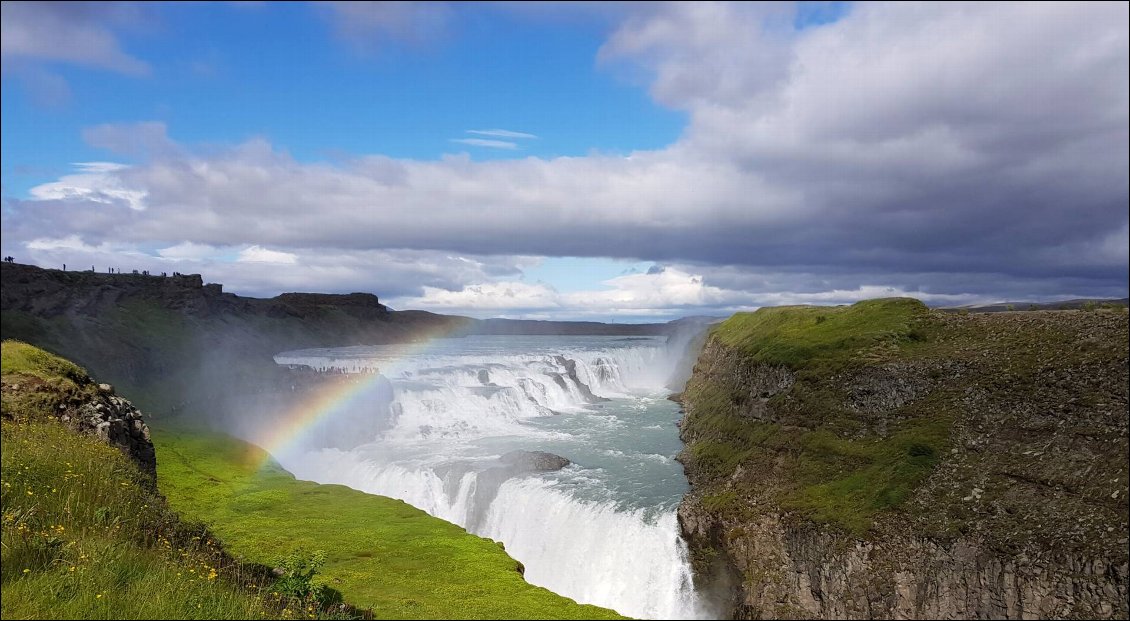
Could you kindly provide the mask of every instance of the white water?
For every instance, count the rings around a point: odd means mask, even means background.
[[[392,347],[361,347],[288,352],[275,357],[278,364],[307,366],[324,371],[379,374],[391,380],[391,387],[340,406],[350,411],[329,412],[316,444],[296,447],[274,457],[298,477],[398,498],[480,535],[504,542],[509,554],[524,564],[526,580],[582,602],[605,606],[638,618],[701,618],[711,615],[693,588],[685,545],[679,536],[674,510],[687,488],[681,467],[673,458],[681,447],[676,435],[677,406],[664,398],[683,347],[668,346],[663,338],[579,337],[477,337],[439,341],[424,353]],[[535,472],[504,464],[499,457],[513,450],[547,451],[570,459],[574,463],[559,471]]]

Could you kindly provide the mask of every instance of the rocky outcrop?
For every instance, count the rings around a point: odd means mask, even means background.
[[[553,357],[557,363],[566,369],[566,373],[556,375],[555,380],[565,390],[569,390],[565,384],[565,378],[567,377],[579,391],[587,403],[596,403],[609,401],[609,399],[595,395],[589,386],[582,381],[577,374],[577,364],[575,360],[567,358],[561,355],[557,355]],[[603,370],[605,366],[597,365],[597,372]]]
[[[95,437],[118,449],[137,464],[150,488],[156,489],[156,458],[148,427],[141,412],[128,401],[117,395],[111,385],[95,383],[85,370],[72,363],[24,343],[5,340],[3,344],[4,356],[4,371],[0,380],[0,417],[15,424],[42,423],[50,420],[59,422],[77,433]]]
[[[338,309],[351,316],[361,319],[377,319],[390,312],[388,308],[380,303],[376,295],[369,293],[355,293],[348,294],[288,293],[281,294],[272,300],[288,307],[301,316],[309,315],[321,308],[328,308]]]
[[[735,619],[960,619],[1125,618],[1128,576],[1124,549],[1096,555],[1033,549],[1017,553],[1003,553],[974,538],[947,539],[907,534],[892,537],[856,538],[783,516],[763,516],[755,520],[719,519],[701,505],[701,498],[694,498],[680,506],[679,519],[689,545],[699,553],[722,554],[742,578],[730,601]]]
[[[724,346],[716,340],[710,340],[705,344],[691,378],[702,384],[710,384],[712,393],[727,400],[734,407],[734,413],[742,417],[762,422],[776,422],[775,412],[767,406],[770,399],[788,390],[795,382],[795,374],[783,365],[757,363],[750,360],[738,350]],[[680,403],[687,398],[684,392],[680,397]]]
[[[506,481],[529,474],[556,471],[566,467],[573,462],[556,454],[540,451],[513,450],[502,455],[493,463],[484,468],[480,464],[452,462],[436,468],[436,472],[446,484],[458,486],[467,472],[476,471],[475,481],[469,501],[466,528],[470,531],[475,532],[482,527],[487,516],[489,508]]]
[[[542,472],[559,470],[571,464],[570,460],[555,454],[541,451],[514,450],[501,456],[499,461],[508,466],[512,467],[520,472]]]
[[[125,399],[114,394],[112,386],[104,383],[98,385],[97,393],[93,398],[82,403],[62,407],[59,416],[60,421],[79,432],[89,435],[94,435],[120,450],[134,460],[155,485],[156,477],[156,457],[149,430],[140,411]]]
[[[760,360],[752,351],[710,339],[681,398],[686,412],[681,427],[687,447],[681,456],[693,487],[677,513],[701,583],[727,582],[734,618],[937,618],[1126,618],[1128,611],[1128,520],[1127,319],[1125,311],[1069,311],[973,315],[930,313],[906,333],[914,336],[863,345],[847,362],[785,365]],[[872,503],[854,504],[853,496],[870,494],[866,485],[887,475],[867,469],[899,450],[908,452],[892,468],[928,462],[927,471]],[[912,433],[941,438],[920,443]],[[920,431],[941,426],[942,436]]]

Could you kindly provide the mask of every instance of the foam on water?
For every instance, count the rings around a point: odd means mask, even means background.
[[[275,357],[279,364],[346,373],[378,373],[392,381],[385,402],[371,404],[386,420],[372,425],[354,413],[333,431],[349,442],[309,444],[275,457],[298,477],[398,498],[480,535],[502,541],[510,554],[526,566],[525,579],[581,602],[609,607],[628,615],[647,618],[699,618],[709,615],[694,589],[685,545],[680,537],[674,511],[687,485],[680,465],[673,459],[680,447],[674,426],[678,407],[664,398],[681,352],[661,337],[638,339],[603,337],[473,337],[451,340],[425,354],[405,356],[394,348],[360,347],[288,352]],[[499,457],[513,450],[552,452],[574,462],[563,470],[546,472],[509,465]]]

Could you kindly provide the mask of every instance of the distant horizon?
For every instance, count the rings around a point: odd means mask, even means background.
[[[488,320],[495,319],[517,321],[560,322],[580,322],[611,324],[663,324],[688,319],[708,319],[721,321],[734,314],[685,314],[662,317],[643,317],[639,318],[623,317],[615,317],[605,320],[586,318],[539,318],[518,316],[490,315],[475,315],[440,312],[436,314],[452,316],[462,316],[478,320]],[[411,311],[436,312],[420,308],[396,308],[384,302],[379,291],[307,291],[291,290],[263,296],[247,295],[228,290],[223,282],[212,282],[199,273],[178,273],[182,277],[200,277],[204,285],[217,284],[222,285],[224,293],[231,293],[240,297],[256,299],[270,299],[286,294],[343,295],[358,294],[373,295],[385,306],[394,312]],[[1012,305],[1018,306],[1017,310],[1027,310],[1024,305],[1043,305],[1076,302],[1118,302],[1126,300],[1125,296],[1121,298],[1066,298],[1043,300],[1014,300],[1000,299],[985,303],[957,306],[937,306],[920,300],[930,308],[955,310],[965,307],[973,308]],[[139,271],[135,274],[132,270],[110,273],[94,269],[92,273],[109,275],[163,277],[160,273],[144,275]],[[63,270],[59,267],[44,266],[24,263],[17,260],[13,262],[20,265],[29,265],[47,270],[91,273],[90,269],[73,269]],[[843,306],[851,303],[831,303],[823,304],[815,303],[810,306]],[[754,312],[756,309],[736,312]],[[912,295],[898,297],[908,297],[919,299]],[[175,276],[169,272],[168,277]]]
[[[238,295],[267,298],[285,291],[374,291],[391,307],[477,317],[642,323],[792,304],[837,305],[875,297],[912,296],[934,307],[1124,298],[1130,289],[1130,9],[1126,3],[873,4],[869,3],[129,3],[88,4],[17,2],[3,4],[0,253],[43,267],[90,264],[160,272],[204,273]]]

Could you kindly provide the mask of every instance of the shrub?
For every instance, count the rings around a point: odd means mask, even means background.
[[[278,579],[270,589],[281,596],[295,599],[310,603],[316,603],[323,607],[342,602],[341,593],[315,580],[318,570],[326,563],[326,554],[321,549],[308,554],[301,550],[296,550],[277,561],[276,573],[280,574]]]

